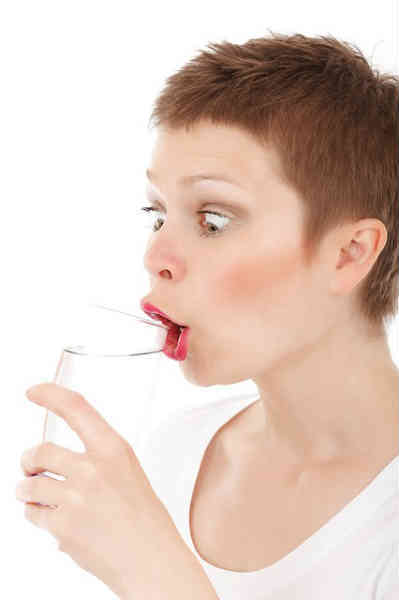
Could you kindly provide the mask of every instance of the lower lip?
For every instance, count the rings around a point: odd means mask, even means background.
[[[173,360],[182,361],[186,359],[188,350],[188,337],[190,329],[191,328],[187,327],[182,330],[182,332],[179,337],[178,343],[173,349],[167,348],[167,344],[165,340],[165,345],[163,349],[164,354]],[[169,333],[166,339],[168,339]]]

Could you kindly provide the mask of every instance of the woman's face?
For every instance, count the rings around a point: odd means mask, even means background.
[[[179,363],[187,380],[201,386],[230,384],[257,377],[292,357],[323,334],[333,311],[326,289],[326,273],[318,260],[309,269],[303,263],[301,199],[279,178],[279,160],[271,149],[267,151],[241,129],[202,122],[192,132],[161,130],[154,146],[149,170],[153,176],[148,183],[146,204],[156,206],[159,212],[148,213],[149,225],[155,229],[150,234],[143,263],[150,276],[151,288],[147,299],[174,319],[190,327],[188,357]],[[236,184],[210,180],[180,181],[184,177],[197,174],[216,174],[233,179]],[[205,210],[220,213],[224,217],[197,213]]]

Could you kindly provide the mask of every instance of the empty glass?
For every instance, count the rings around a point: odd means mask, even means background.
[[[150,318],[141,317],[113,308],[96,305],[91,305],[80,310],[71,324],[71,345],[67,344],[63,346],[53,382],[82,394],[89,403],[93,405],[118,433],[124,437],[132,446],[139,445],[143,435],[151,426],[153,406],[159,380],[162,353],[168,330],[166,326]],[[47,409],[45,417],[42,442],[50,441],[78,452],[84,452],[85,448],[81,440],[65,421]],[[42,474],[61,480],[66,478],[46,471]]]

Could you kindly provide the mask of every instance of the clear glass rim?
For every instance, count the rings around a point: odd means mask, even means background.
[[[131,358],[148,355],[155,354],[161,354],[163,350],[154,350],[141,352],[129,353],[116,353],[106,354],[89,350],[87,346],[81,345],[72,345],[63,347],[63,351],[72,354],[81,356],[98,357],[113,357],[117,358],[126,357],[131,357]]]
[[[95,349],[96,344],[93,345],[93,350],[90,349],[90,345],[80,344],[70,344],[63,346],[62,350],[69,354],[92,357],[101,357],[130,358],[163,353],[163,348],[148,350],[143,350],[135,352],[123,352],[119,351],[111,352],[100,352]],[[160,321],[153,320],[149,317],[147,318],[136,315],[126,311],[111,307],[94,303],[89,303],[88,308],[98,308],[128,316],[136,320],[138,326],[143,325],[151,325],[167,331],[170,329]]]
[[[153,321],[150,317],[144,317],[140,316],[124,311],[115,308],[97,304],[89,304],[89,307],[99,308],[122,314],[133,318],[142,323],[155,326],[169,331],[169,328],[161,322],[154,319]]]

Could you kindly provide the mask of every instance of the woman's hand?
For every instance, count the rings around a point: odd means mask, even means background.
[[[165,530],[172,522],[168,512],[153,490],[132,448],[80,394],[54,383],[43,383],[27,390],[26,395],[30,400],[48,409],[66,421],[81,439],[86,449],[86,453],[79,453],[50,442],[43,443],[24,452],[21,459],[21,467],[27,477],[18,483],[16,497],[25,504],[25,517],[35,525],[49,531],[59,542],[59,549],[67,554],[80,566],[100,579],[118,595],[125,596],[140,564],[140,554],[150,538],[153,544],[158,531]],[[43,475],[34,477],[45,470],[64,476],[65,482]]]

